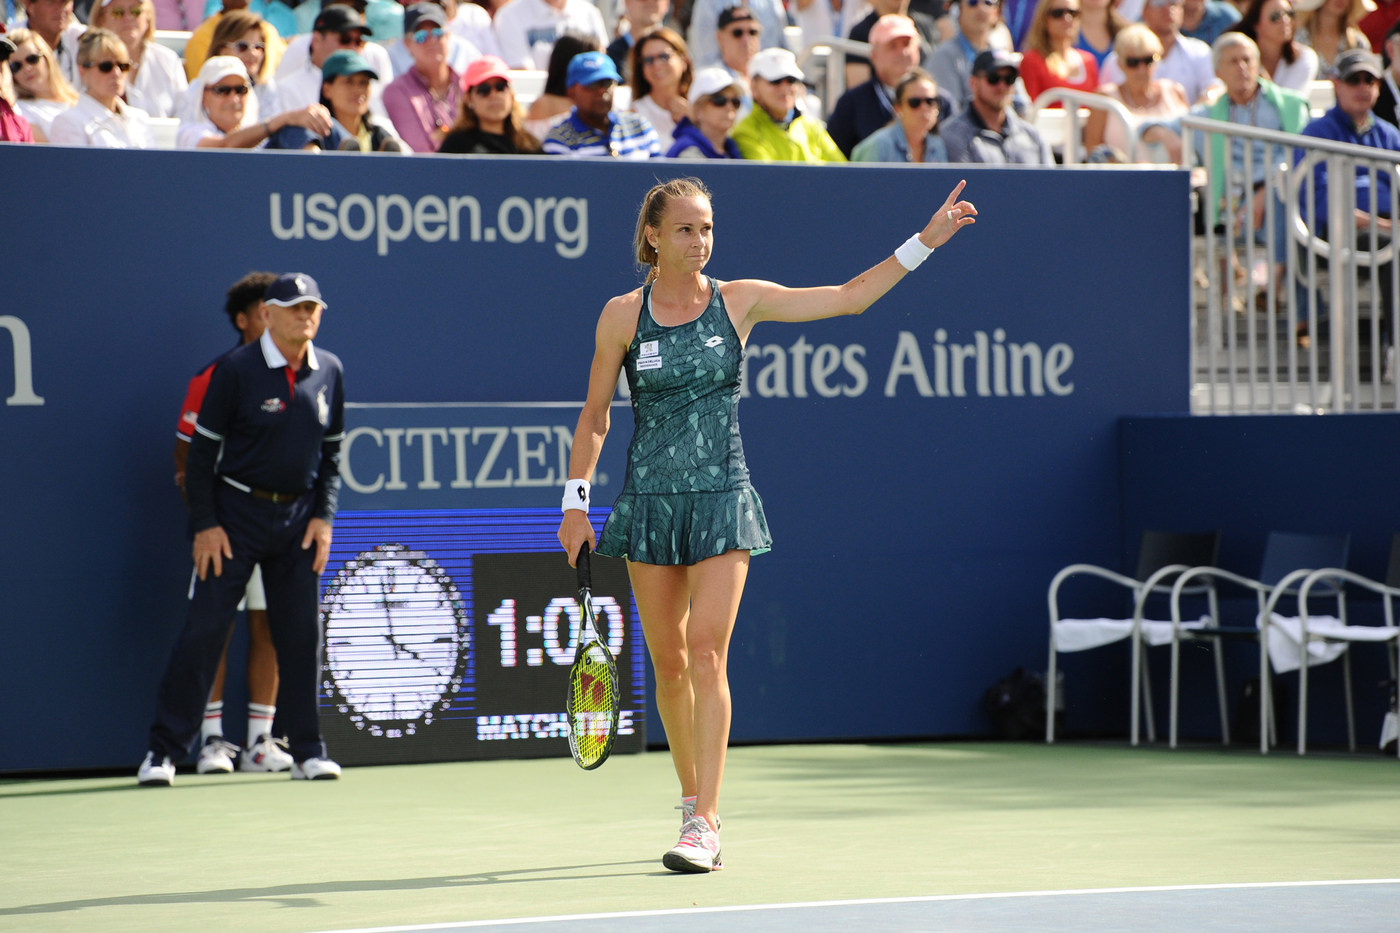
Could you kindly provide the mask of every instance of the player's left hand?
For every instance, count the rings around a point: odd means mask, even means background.
[[[323,519],[313,517],[308,523],[301,545],[303,550],[308,549],[314,542],[316,550],[313,566],[314,572],[318,575],[322,573],[328,563],[329,551],[332,539],[332,525]]]
[[[960,180],[920,234],[919,239],[926,247],[935,248],[944,244],[961,229],[976,222],[977,211],[971,202],[958,199],[966,184],[966,180]]]

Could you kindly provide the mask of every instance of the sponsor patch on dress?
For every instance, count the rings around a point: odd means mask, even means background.
[[[639,357],[655,357],[659,355],[659,341],[653,340],[649,341],[641,342],[639,346]]]
[[[654,370],[662,368],[663,363],[660,356],[651,356],[653,357],[640,358],[636,361],[635,368],[638,371]]]
[[[261,410],[266,413],[274,414],[281,413],[285,408],[285,404],[281,398],[274,397],[265,400],[261,405]]]

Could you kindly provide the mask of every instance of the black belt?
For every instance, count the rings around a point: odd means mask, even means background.
[[[256,498],[277,504],[295,501],[305,495],[306,491],[291,493],[276,492],[252,487],[234,480],[227,476],[220,476],[222,480],[229,485]]]

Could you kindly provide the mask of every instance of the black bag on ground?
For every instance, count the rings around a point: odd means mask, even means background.
[[[998,737],[1008,740],[1038,739],[1044,736],[1046,723],[1045,716],[1046,696],[1042,677],[1018,668],[985,691],[983,704]]]

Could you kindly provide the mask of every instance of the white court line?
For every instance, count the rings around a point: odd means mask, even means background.
[[[656,917],[698,914],[911,903],[924,903],[1109,894],[1314,887],[1400,884],[1400,878],[1319,881],[1295,881],[1180,885],[961,894],[800,902],[772,904],[650,910],[487,920],[320,931],[318,933],[414,933],[421,931],[593,920]]]

